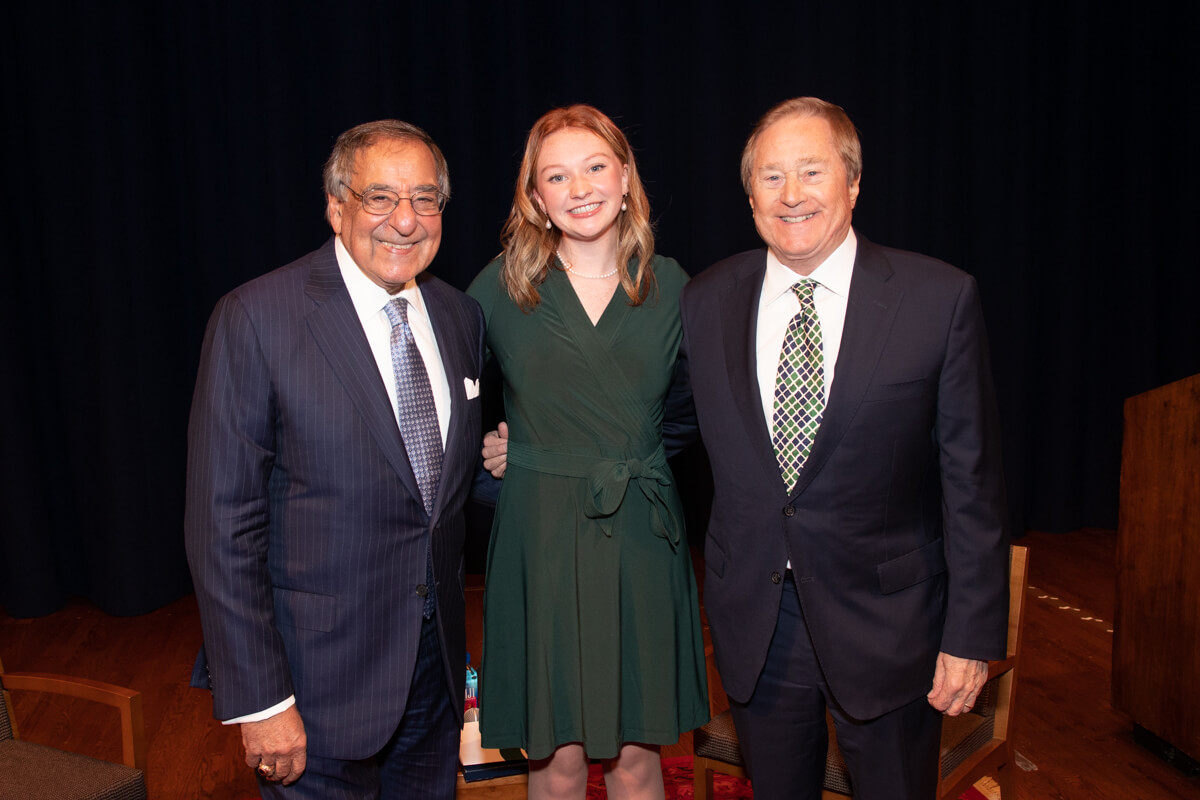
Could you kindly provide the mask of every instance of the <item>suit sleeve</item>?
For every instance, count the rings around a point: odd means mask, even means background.
[[[683,294],[689,277],[673,259],[660,259],[664,262],[659,271],[665,279],[679,280],[679,290],[670,297],[669,301],[674,303],[679,316],[681,332],[672,379],[664,405],[663,432],[665,451],[669,457],[676,455],[698,440],[698,427],[694,401],[692,394],[689,369],[684,342],[687,333],[683,330]]]
[[[947,614],[940,650],[956,656],[981,660],[1004,658],[1008,604],[1008,548],[1007,513],[1000,446],[999,419],[991,373],[987,339],[975,280],[967,276],[952,318],[945,359],[939,382],[935,433],[939,450],[946,557],[949,575]]]
[[[665,449],[668,456],[674,456],[696,441],[698,437],[698,429],[694,403],[691,391],[687,359],[681,348],[675,367],[672,382],[666,399],[664,411],[663,434]]]
[[[251,318],[235,294],[220,300],[206,331],[189,424],[185,525],[186,549],[199,604],[216,718],[230,719],[270,708],[294,693],[283,645],[273,625],[272,584],[266,563],[271,517],[269,489],[275,457],[276,406],[268,367]]]

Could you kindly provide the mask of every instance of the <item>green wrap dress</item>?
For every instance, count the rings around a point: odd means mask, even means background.
[[[500,259],[486,266],[467,291],[481,303],[487,322],[487,344],[503,375],[505,411],[509,429],[508,463],[490,540],[484,602],[484,639],[479,691],[481,729],[485,748],[523,747],[532,759],[546,758],[560,745],[580,741],[591,758],[614,758],[623,743],[674,744],[681,733],[704,724],[709,718],[704,655],[696,589],[678,494],[663,449],[662,422],[681,335],[677,296],[688,277],[675,261],[656,255],[653,265],[659,287],[642,306],[632,307],[620,286],[594,327],[563,271],[553,269],[539,289],[542,303],[525,314],[510,299],[499,280]]]

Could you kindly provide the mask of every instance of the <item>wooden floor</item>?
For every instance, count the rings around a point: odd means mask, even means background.
[[[1030,763],[1017,777],[1020,800],[1200,800],[1200,777],[1187,777],[1133,742],[1130,719],[1111,708],[1110,695],[1115,533],[1088,529],[1066,535],[1030,534],[1020,541],[1031,549],[1023,661],[1016,702],[1016,749]],[[149,748],[148,785],[151,797],[166,800],[242,800],[258,796],[250,770],[242,764],[238,733],[212,721],[207,693],[186,687],[200,636],[194,599],[186,598],[151,614],[134,618],[111,618],[80,602],[39,620],[15,620],[0,613],[0,657],[8,670],[62,672],[132,687],[143,692]],[[119,734],[115,716],[80,701],[58,701],[27,693],[12,694],[22,738],[119,760]],[[664,755],[690,754],[689,734]],[[468,642],[478,642],[478,622],[468,629]],[[468,591],[472,607],[478,607],[478,586]]]

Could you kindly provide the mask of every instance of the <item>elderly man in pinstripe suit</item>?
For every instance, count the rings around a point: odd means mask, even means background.
[[[205,637],[194,680],[212,688],[216,718],[241,727],[246,763],[257,770],[264,796],[318,798],[453,797],[464,665],[463,510],[478,457],[483,320],[476,302],[427,273],[439,246],[449,183],[445,159],[427,133],[407,123],[389,120],[360,125],[339,137],[325,169],[326,212],[335,236],[320,249],[240,287],[219,301],[206,333],[189,426],[186,539]]]

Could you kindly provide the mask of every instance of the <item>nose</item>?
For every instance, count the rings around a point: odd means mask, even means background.
[[[401,233],[406,235],[414,230],[417,224],[417,218],[410,199],[405,197],[401,197],[399,202],[388,218],[389,225]]]
[[[794,206],[803,203],[806,198],[806,193],[804,184],[796,174],[789,173],[784,176],[784,185],[780,194],[781,201],[787,205]]]
[[[586,197],[591,191],[591,187],[590,182],[586,176],[581,176],[572,181],[571,180],[570,195],[572,198],[579,199]]]

